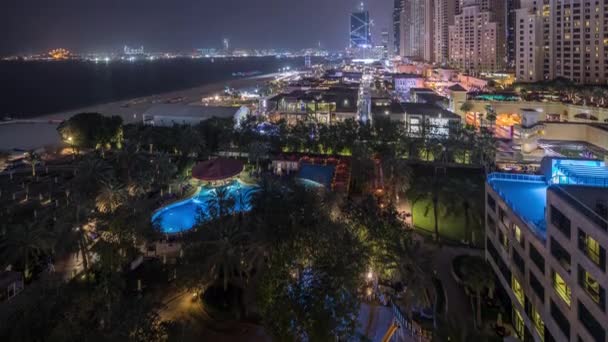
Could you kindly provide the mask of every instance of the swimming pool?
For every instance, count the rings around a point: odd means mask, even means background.
[[[162,232],[171,234],[186,231],[194,227],[199,219],[204,220],[209,220],[210,205],[209,201],[214,195],[216,188],[206,187],[201,187],[197,193],[192,197],[186,200],[175,203],[162,208],[155,212],[152,218],[152,223],[158,223]],[[228,195],[235,200],[234,212],[250,211],[251,207],[250,203],[252,194],[258,188],[235,181],[226,186],[228,190]]]
[[[488,176],[488,182],[500,196],[523,221],[533,230],[535,234],[543,239],[546,239],[546,224],[545,217],[547,189],[548,185],[542,176],[520,175],[504,174],[494,173]]]
[[[304,180],[305,184],[309,184],[316,183],[325,187],[331,190],[331,185],[335,169],[335,166],[331,165],[324,165],[302,164],[298,173],[297,178]]]

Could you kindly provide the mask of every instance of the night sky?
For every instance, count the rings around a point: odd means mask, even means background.
[[[333,50],[345,48],[348,43],[349,12],[360,2],[356,0],[0,0],[0,54],[35,53],[62,46],[78,53],[117,51],[124,45],[144,45],[147,51],[191,51],[197,48],[220,47],[222,38],[227,37],[234,48],[294,48],[315,47],[320,40],[322,46]],[[379,41],[379,33],[382,28],[390,28],[392,0],[366,0],[366,5],[375,24],[373,31],[375,41]]]

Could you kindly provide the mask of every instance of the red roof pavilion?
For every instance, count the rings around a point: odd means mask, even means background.
[[[197,179],[204,181],[218,181],[231,178],[236,176],[242,172],[244,166],[243,162],[236,159],[219,158],[197,163],[192,170],[192,176]]]

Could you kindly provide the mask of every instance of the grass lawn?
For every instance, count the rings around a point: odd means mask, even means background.
[[[455,213],[445,217],[441,212],[439,215],[439,236],[445,239],[459,242],[465,239],[465,224],[464,215],[461,213]],[[430,208],[428,213],[424,214],[429,201],[423,200],[416,203],[413,210],[414,222],[414,227],[417,229],[426,233],[433,234],[435,230],[435,221],[434,221],[432,208]],[[469,223],[471,226],[468,233],[475,232],[475,239],[474,243],[477,247],[483,245],[483,230],[475,224]],[[471,239],[470,235],[467,240]]]

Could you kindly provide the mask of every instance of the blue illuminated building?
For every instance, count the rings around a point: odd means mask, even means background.
[[[365,10],[362,2],[361,7],[358,11],[351,13],[350,20],[350,48],[368,48],[372,46],[371,32],[370,27],[370,21],[369,12]]]

